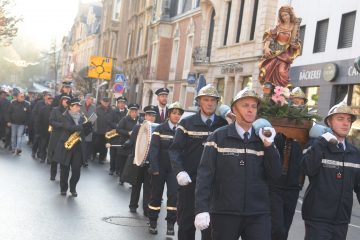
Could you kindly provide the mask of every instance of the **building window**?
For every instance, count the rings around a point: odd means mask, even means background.
[[[115,0],[114,3],[113,16],[113,20],[119,20],[120,18],[121,2],[121,0]]]
[[[223,100],[224,98],[225,85],[225,81],[224,78],[220,78],[222,79],[217,79],[217,90],[221,99]]]
[[[211,16],[209,30],[208,42],[207,49],[207,55],[205,55],[209,58],[209,62],[210,60],[212,45],[214,30],[214,24],[215,10],[213,10]]]
[[[178,9],[177,14],[179,14],[183,13],[184,0],[179,0],[178,3],[177,11]]]
[[[319,87],[307,87],[305,90],[306,98],[308,99],[307,104],[308,108],[311,109],[317,109],[318,102],[319,96]]]
[[[243,78],[242,89],[244,89],[246,87],[252,88],[252,76],[244,76]]]
[[[315,40],[314,44],[313,53],[324,52],[326,47],[327,33],[328,31],[329,19],[324,19],[326,20],[318,21],[317,24],[315,36]]]
[[[338,45],[338,49],[343,48],[348,48],[352,46],[352,45],[354,30],[356,15],[356,11],[352,11],[354,12],[347,13],[342,15],[341,25],[340,29]]]
[[[228,5],[227,16],[225,29],[224,40],[223,45],[225,46],[227,42],[228,32],[229,28],[229,24],[231,11],[231,4],[232,6],[231,2],[228,2]]]
[[[191,36],[188,36],[186,47],[185,56],[184,64],[183,79],[186,79],[189,72],[190,71],[192,55],[193,47],[193,35],[189,35]]]
[[[175,39],[173,42],[173,45],[171,58],[170,73],[169,80],[175,80],[176,74],[176,68],[178,56],[179,48],[179,39]]]
[[[252,20],[250,35],[250,36],[249,40],[253,40],[254,38],[256,23],[257,16],[258,6],[259,1],[257,0],[255,0],[254,3],[253,13]]]
[[[244,7],[245,3],[245,0],[242,0],[241,3],[240,7],[240,11],[238,21],[238,26],[237,30],[236,43],[239,43],[240,39],[241,31],[243,16]]]
[[[129,58],[131,53],[131,33],[129,33],[128,35],[128,39],[127,54],[127,58]]]
[[[302,25],[304,26],[300,26],[299,32],[301,44],[301,50],[300,55],[302,55],[302,53],[304,46],[304,42],[306,27],[306,25]]]
[[[141,49],[142,51],[141,47],[142,49],[143,35],[143,28],[140,28],[138,33],[137,46],[137,56],[138,56],[142,53]]]

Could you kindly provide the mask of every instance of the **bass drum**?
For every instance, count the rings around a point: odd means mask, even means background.
[[[144,121],[139,130],[139,132],[136,141],[135,150],[134,154],[135,154],[133,163],[138,166],[142,166],[144,163],[148,155],[152,134],[155,129],[159,124],[155,123],[152,123],[148,121]]]

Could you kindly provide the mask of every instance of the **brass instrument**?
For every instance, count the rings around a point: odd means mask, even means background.
[[[49,124],[48,131],[49,132],[51,133],[53,131],[53,127],[50,125]]]
[[[80,137],[81,131],[77,131],[77,132],[72,133],[66,141],[65,140],[64,146],[66,150],[71,150],[76,143],[80,141],[81,141],[81,135]],[[86,120],[82,123],[84,124],[88,122],[88,118],[83,114],[82,115],[85,119]]]
[[[113,129],[111,130],[107,132],[106,131],[105,138],[108,140],[117,136],[119,136],[119,135],[116,130],[117,129]]]

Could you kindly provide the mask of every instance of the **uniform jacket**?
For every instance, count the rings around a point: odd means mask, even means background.
[[[334,224],[346,224],[350,222],[353,200],[353,191],[355,191],[359,200],[360,194],[360,151],[346,140],[346,150],[340,149],[334,144],[328,143],[322,136],[313,143],[311,147],[306,150],[303,158],[302,167],[305,174],[309,176],[310,183],[305,194],[302,209],[302,216],[304,220],[326,222]],[[339,173],[341,176],[337,177]]]
[[[168,150],[173,141],[174,136],[176,132],[170,129],[168,120],[156,127],[152,135],[150,147],[149,152],[149,161],[150,163],[149,172],[153,173],[162,171],[163,172],[168,171],[168,172],[172,171],[169,154]]]
[[[165,120],[163,121],[161,121],[160,112],[159,107],[157,106],[155,106],[155,109],[157,113],[156,116],[155,123],[161,123],[163,122],[167,119],[167,115],[169,110],[168,111],[168,107],[166,107],[166,112],[164,114],[164,118]]]
[[[52,129],[50,136],[50,138],[48,148],[48,156],[50,160],[52,160],[53,154],[60,138],[62,133],[62,122],[63,122],[62,118],[64,117],[63,113],[65,112],[65,108],[61,106],[52,109],[49,119],[49,124],[51,125]]]
[[[85,140],[85,135],[89,133],[84,128],[82,124],[83,123],[85,122],[85,118],[82,115],[77,126],[75,122],[68,112],[69,111],[67,111],[63,113],[62,124],[62,131],[58,142],[56,148],[54,155],[54,161],[67,166],[70,164],[71,157],[74,151],[81,151],[82,155],[82,159],[79,159],[79,161],[83,161],[85,159],[83,159],[85,155],[85,149],[84,144],[81,143]],[[70,135],[77,131],[81,131],[80,138],[81,136],[81,141],[77,142],[75,146],[69,150],[65,149],[64,144],[68,139]]]
[[[7,122],[9,122],[13,124],[22,125],[28,125],[30,121],[30,106],[29,102],[25,101],[21,102],[15,100],[10,103],[8,111]]]
[[[268,184],[270,178],[278,178],[281,173],[280,159],[279,154],[274,144],[266,148],[263,143],[253,130],[248,143],[246,144],[236,131],[235,122],[215,131],[207,140],[198,170],[197,182],[196,183],[195,201],[196,213],[206,212],[224,214],[232,214],[246,216],[260,214],[270,213],[269,189]]]
[[[210,133],[214,131],[218,128],[227,125],[227,121],[222,118],[215,115],[214,121],[210,128],[202,121],[201,116],[199,112],[182,120],[181,121],[177,129],[173,143],[169,149],[169,154],[171,162],[172,167],[176,176],[180,171],[185,171],[189,174],[192,181],[196,180],[197,169],[198,167],[206,140]]]
[[[52,108],[51,105],[44,105],[39,111],[38,118],[37,116],[37,120],[35,123],[35,131],[41,135],[42,136],[48,136],[49,134],[48,130],[49,126],[49,119]]]
[[[136,125],[138,121],[138,118],[134,119],[133,120],[130,116],[126,116],[121,120],[117,126],[116,130],[119,135],[118,137],[115,137],[116,139],[112,141],[112,144],[124,144],[130,137],[129,132],[131,132]],[[119,148],[117,152],[119,154],[124,155],[128,155],[129,153],[129,149]],[[135,140],[134,145],[136,142],[136,137]]]
[[[34,105],[31,109],[31,122],[35,125],[38,119],[40,110],[42,108],[46,105],[44,99],[39,99],[41,100],[36,101]]]
[[[101,105],[96,108],[97,119],[95,123],[95,133],[100,134],[105,134],[106,132],[116,128],[116,123],[117,125],[116,118],[114,111],[111,107],[106,108],[108,109],[103,108]]]
[[[94,113],[96,112],[96,108],[94,104],[92,104],[88,107],[90,108],[86,108],[85,103],[86,102],[83,102],[81,108],[81,112],[88,118]],[[85,141],[87,142],[91,142],[92,140],[92,133],[91,133],[85,137]]]
[[[118,123],[125,117],[127,116],[128,110],[127,108],[123,109],[125,110],[121,112],[119,109],[120,108],[116,108],[114,111],[115,115],[115,122]]]
[[[289,163],[287,172],[282,171],[280,178],[275,179],[271,179],[270,183],[272,187],[283,189],[289,189],[300,190],[302,183],[300,183],[301,167],[302,153],[302,149],[300,143],[294,140],[288,140],[287,148],[290,148],[289,157]],[[286,136],[282,134],[278,133],[275,138],[274,142],[278,150],[280,155],[281,164],[283,167],[284,161],[284,149],[286,141]]]

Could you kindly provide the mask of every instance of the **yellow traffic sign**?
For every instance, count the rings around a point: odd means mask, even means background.
[[[88,77],[91,78],[97,78],[107,80],[111,80],[111,76],[113,63],[113,59],[112,58],[108,58],[97,56],[91,56],[90,59],[90,63],[88,73]]]

